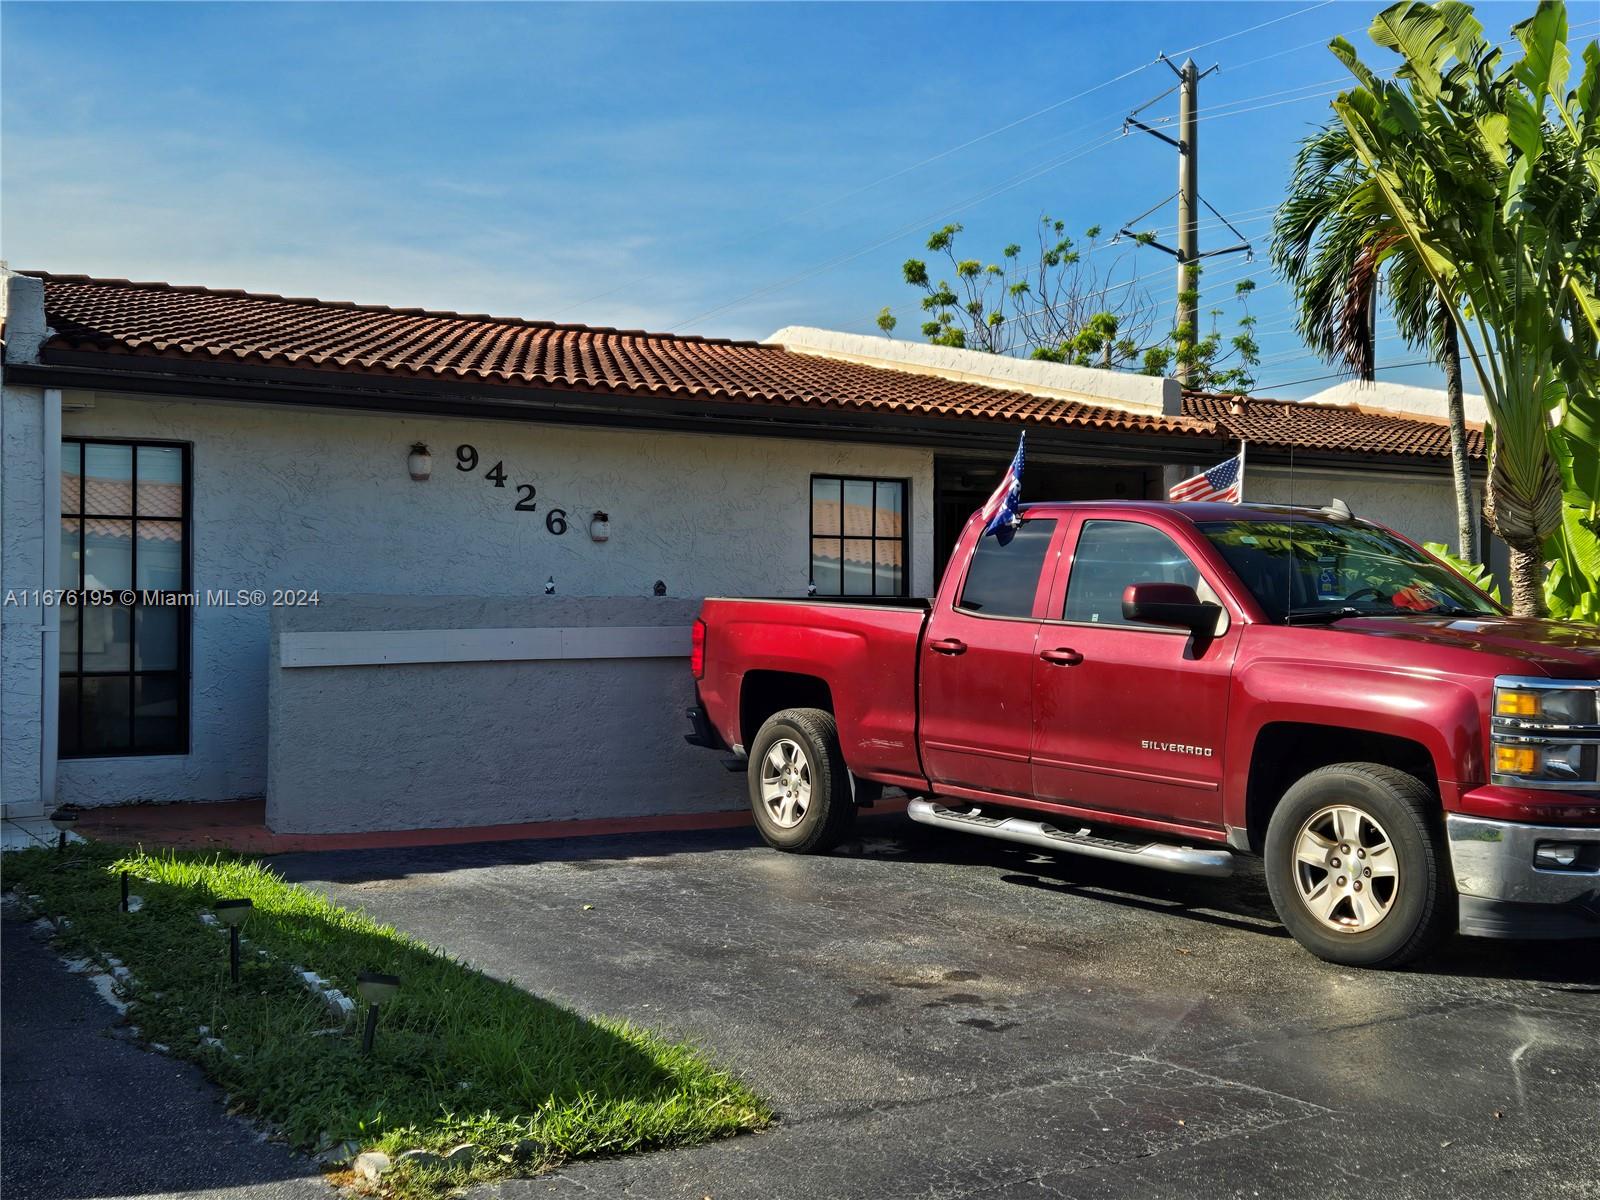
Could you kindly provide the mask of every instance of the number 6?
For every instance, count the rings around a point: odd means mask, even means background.
[[[568,528],[565,511],[558,508],[549,510],[546,517],[546,526],[548,531],[555,535],[565,534]]]

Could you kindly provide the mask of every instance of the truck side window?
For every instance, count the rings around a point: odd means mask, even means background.
[[[989,616],[1030,617],[1046,554],[1058,522],[1042,520],[1025,520],[1008,544],[1002,545],[995,536],[982,535],[974,549],[957,608]]]
[[[1195,588],[1202,601],[1218,601],[1184,551],[1164,533],[1148,525],[1129,521],[1098,520],[1085,522],[1080,531],[1070,573],[1063,617],[1066,621],[1151,628],[1124,620],[1121,604],[1124,588],[1133,583],[1156,582],[1185,584]]]

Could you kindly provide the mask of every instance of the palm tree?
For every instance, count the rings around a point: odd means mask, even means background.
[[[1450,0],[1435,5],[1407,1],[1381,12],[1370,29],[1375,42],[1399,54],[1394,79],[1378,77],[1341,37],[1330,46],[1359,83],[1333,100],[1334,110],[1372,184],[1443,304],[1459,307],[1458,336],[1482,386],[1493,428],[1485,515],[1510,548],[1512,609],[1519,615],[1543,616],[1546,545],[1572,562],[1563,466],[1576,448],[1563,428],[1572,413],[1592,411],[1600,380],[1594,349],[1600,330],[1600,304],[1596,303],[1595,238],[1600,229],[1600,51],[1586,47],[1582,78],[1569,94],[1566,11],[1561,3],[1543,0],[1533,16],[1512,28],[1524,54],[1507,67],[1467,5]]]
[[[1481,561],[1468,452],[1458,333],[1453,305],[1443,302],[1355,149],[1343,125],[1329,125],[1304,140],[1295,159],[1287,196],[1276,212],[1272,233],[1271,260],[1294,290],[1298,304],[1297,327],[1303,339],[1325,361],[1340,364],[1366,381],[1376,377],[1373,313],[1379,288],[1387,292],[1401,337],[1412,347],[1425,347],[1444,370],[1460,556],[1473,564]]]

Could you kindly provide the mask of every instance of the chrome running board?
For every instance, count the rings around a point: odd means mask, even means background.
[[[1155,869],[1208,877],[1227,877],[1233,873],[1235,858],[1229,850],[1219,847],[1198,848],[1160,843],[1133,844],[1093,835],[1085,828],[1069,833],[1042,822],[1014,816],[999,817],[985,816],[976,805],[969,812],[959,812],[932,801],[914,798],[907,807],[908,816],[919,823],[1047,849],[1130,863]]]

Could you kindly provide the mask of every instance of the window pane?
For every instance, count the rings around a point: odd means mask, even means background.
[[[812,534],[819,535],[840,535],[840,511],[841,481],[837,479],[815,478],[812,482]]]
[[[134,746],[139,749],[179,749],[180,680],[175,676],[141,676],[134,679]]]
[[[136,587],[140,589],[175,591],[182,588],[182,522],[141,520],[137,524],[138,546]]]
[[[880,595],[897,596],[903,594],[902,580],[901,545],[899,541],[880,541],[875,544],[876,593]]]
[[[818,595],[842,595],[842,582],[840,566],[840,542],[836,539],[812,539],[811,580]]]
[[[79,443],[63,443],[62,450],[61,510],[63,514],[73,514],[81,512],[80,503],[81,497],[82,451]]]
[[[78,648],[79,608],[75,605],[60,605],[60,671],[65,672],[76,672],[78,668]]]
[[[79,680],[75,678],[64,678],[60,680],[59,697],[58,753],[65,756],[75,753],[80,749],[78,735],[78,718]]]
[[[82,519],[75,517],[64,517],[62,521],[61,538],[61,558],[59,586],[64,589],[75,590],[81,586],[81,574],[79,528]]]
[[[843,531],[846,537],[871,537],[873,529],[874,491],[871,481],[845,480],[843,487]]]
[[[844,595],[871,595],[873,576],[873,544],[870,539],[846,539],[844,543],[843,590]]]
[[[1121,613],[1122,595],[1127,585],[1144,582],[1184,583],[1194,588],[1199,580],[1198,572],[1186,555],[1166,534],[1149,526],[1127,521],[1090,521],[1083,526],[1073,558],[1064,612],[1065,620],[1128,626]]]
[[[150,516],[176,519],[182,517],[182,451],[175,447],[139,446],[137,450],[137,515],[144,517]]]
[[[89,514],[128,515],[133,511],[131,490],[132,458],[132,446],[104,445],[91,443],[84,446],[84,511]]]
[[[902,536],[902,528],[904,484],[897,482],[878,482],[876,486],[876,536],[898,538]]]
[[[180,615],[181,610],[175,607],[161,607],[141,606],[135,610],[134,669],[143,671],[156,670],[176,670],[178,666]]]
[[[90,753],[129,749],[129,727],[132,679],[129,675],[112,677],[85,677],[80,680],[83,700],[83,730],[81,750]]]
[[[130,610],[119,605],[109,606],[90,606],[80,609],[80,619],[83,624],[83,657],[82,670],[87,671],[129,671],[131,667],[131,632]]]
[[[131,562],[132,522],[86,517],[84,543],[84,588],[91,591],[124,589],[132,585]]]
[[[979,538],[963,588],[959,606],[985,615],[1006,616],[1028,616],[1032,614],[1033,604],[1046,554],[1056,526],[1055,520],[1025,520],[1009,543],[1002,546],[996,536],[984,535]]]

